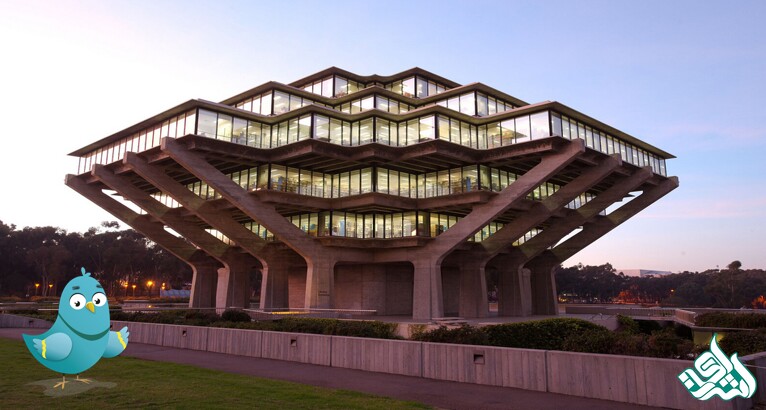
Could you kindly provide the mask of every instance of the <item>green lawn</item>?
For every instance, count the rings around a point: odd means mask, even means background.
[[[61,407],[69,409],[118,408],[224,408],[293,409],[421,409],[429,407],[417,403],[405,402],[351,391],[327,389],[287,382],[231,374],[184,365],[147,361],[126,357],[119,357],[101,361],[81,376],[103,383],[115,383],[112,388],[98,387],[70,396],[51,397],[44,394],[45,388],[30,383],[61,377],[35,361],[21,342],[0,337],[0,409]],[[82,387],[67,383],[66,389],[76,389]]]

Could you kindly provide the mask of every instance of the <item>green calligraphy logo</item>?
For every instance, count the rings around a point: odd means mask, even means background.
[[[755,393],[756,385],[755,377],[741,364],[735,352],[730,358],[725,355],[716,342],[716,334],[714,334],[710,343],[710,350],[700,355],[694,362],[694,368],[687,369],[678,375],[679,379],[693,396],[700,400],[707,400],[714,396],[718,395],[724,400],[729,400],[738,396],[749,398]]]

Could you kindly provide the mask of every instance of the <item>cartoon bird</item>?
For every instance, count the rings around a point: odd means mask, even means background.
[[[90,383],[89,379],[80,379],[78,375],[97,363],[102,357],[111,358],[120,354],[127,346],[129,333],[127,327],[123,327],[119,332],[110,331],[110,318],[108,302],[102,286],[82,267],[82,275],[71,280],[63,290],[60,300],[57,319],[51,328],[46,332],[38,336],[22,335],[29,350],[37,361],[53,371],[62,373],[62,380],[53,387],[64,389],[66,384],[66,374],[77,374],[76,380],[85,383]]]

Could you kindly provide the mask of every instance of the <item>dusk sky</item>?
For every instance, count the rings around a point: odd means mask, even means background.
[[[462,84],[480,82],[531,103],[554,99],[678,156],[668,162],[668,174],[680,177],[680,187],[563,264],[611,264],[620,269],[703,270],[740,260],[745,268],[766,268],[766,102],[766,33],[764,1],[401,1],[370,2],[360,1],[58,1],[0,0],[0,116],[2,124],[0,221],[20,227],[51,225],[78,232],[115,218],[64,185],[64,175],[76,172],[77,160],[66,154],[192,98],[220,101],[268,81],[287,83],[334,65],[359,74],[389,75],[417,66]]]

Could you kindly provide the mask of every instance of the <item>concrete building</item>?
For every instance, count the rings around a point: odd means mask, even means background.
[[[639,277],[659,277],[673,274],[673,272],[667,271],[654,270],[646,269],[622,269],[617,271],[626,275],[626,276]]]
[[[261,308],[373,309],[382,315],[410,315],[418,320],[450,316],[487,317],[487,277],[496,278],[499,315],[556,314],[556,299],[552,269],[678,186],[677,177],[667,177],[665,161],[673,155],[557,102],[527,103],[480,83],[462,85],[416,67],[392,76],[363,76],[331,67],[290,84],[267,83],[218,103],[193,99],[71,153],[80,158],[77,174],[67,175],[66,184],[192,266],[194,274],[190,306],[236,307],[248,305],[250,272],[262,274]],[[607,215],[605,209],[630,195],[633,199]]]

